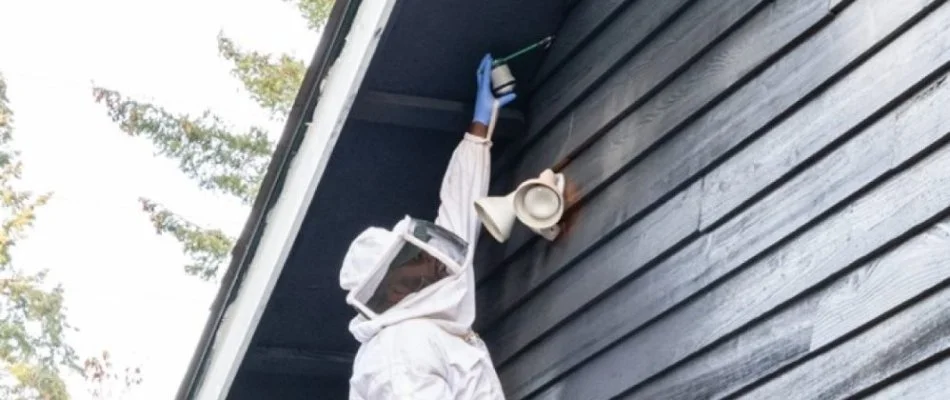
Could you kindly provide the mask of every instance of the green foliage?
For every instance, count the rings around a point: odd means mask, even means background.
[[[171,113],[156,105],[127,98],[115,91],[97,87],[92,90],[96,101],[106,106],[109,115],[119,126],[122,131],[130,135],[143,137],[151,141],[158,154],[178,161],[180,170],[198,183],[201,188],[234,197],[248,205],[254,200],[274,147],[265,132],[257,127],[245,133],[232,133],[220,118],[207,111],[197,116]],[[219,269],[227,260],[234,239],[220,230],[201,227],[148,199],[139,199],[143,209],[148,214],[157,233],[171,235],[182,244],[184,253],[192,260],[185,268],[186,273],[208,280],[215,278]]]
[[[244,133],[236,133],[219,118],[209,111],[194,115],[172,113],[157,105],[124,97],[117,91],[95,87],[93,94],[97,102],[106,106],[109,115],[126,134],[150,139],[158,154],[178,161],[180,170],[196,181],[201,188],[235,197],[245,204],[253,202],[271,157],[273,146],[265,132],[255,127]],[[270,113],[272,118],[282,120],[289,113],[307,68],[306,63],[286,54],[277,55],[243,49],[221,32],[217,37],[219,55],[232,64],[231,73],[241,82],[255,102]],[[235,239],[220,230],[207,228],[191,222],[149,199],[140,199],[143,209],[149,216],[158,233],[172,236],[178,240],[191,261],[185,268],[188,273],[207,280],[214,279],[220,269],[229,259],[229,253]],[[311,29],[320,31],[333,5],[334,0],[282,0],[294,3]]]
[[[334,0],[283,0],[286,2],[291,2],[295,3],[302,16],[307,22],[309,27],[314,30],[318,30],[323,27],[325,22],[328,17],[334,3]]]
[[[171,113],[150,103],[136,101],[125,97],[115,91],[97,87],[92,90],[96,101],[105,105],[112,120],[118,123],[123,132],[133,136],[141,136],[150,140],[160,155],[179,160],[179,169],[198,182],[201,188],[234,196],[247,204],[253,201],[273,150],[273,144],[262,129],[254,127],[244,133],[231,133],[230,128],[224,124],[221,118],[206,111],[197,116]]]
[[[49,287],[45,280],[47,271],[27,271],[12,264],[11,250],[34,224],[36,210],[48,201],[50,194],[36,194],[17,188],[23,166],[18,159],[19,153],[12,148],[13,116],[6,95],[6,83],[0,75],[0,398],[13,400],[30,399],[57,400],[70,398],[60,374],[65,370],[79,371],[78,356],[72,347],[65,342],[65,333],[72,329],[66,319],[62,286]]]
[[[298,60],[286,54],[276,56],[254,51],[245,51],[237,46],[232,40],[220,33],[218,37],[218,49],[221,56],[232,63],[232,74],[240,80],[256,102],[262,107],[270,111],[273,117],[283,118],[289,111],[292,106],[307,68],[303,61]]]
[[[191,258],[192,262],[184,267],[187,273],[209,280],[215,277],[220,266],[228,260],[229,251],[233,245],[234,239],[217,229],[207,229],[188,221],[153,201],[145,198],[139,198],[140,202],[144,211],[148,213],[155,229],[160,234],[170,234],[183,245],[185,254]]]
[[[218,36],[218,47],[219,55],[232,63],[232,74],[241,81],[256,102],[265,109],[270,111],[273,117],[283,118],[290,110],[306,71],[306,63],[287,54],[276,55],[242,49],[222,32]],[[311,29],[321,30],[334,4],[334,0],[283,0],[287,2],[293,2]]]

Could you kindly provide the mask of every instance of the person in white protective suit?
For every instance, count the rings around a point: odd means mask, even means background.
[[[348,292],[346,301],[358,311],[348,329],[361,344],[354,362],[350,385],[350,400],[422,399],[457,400],[482,399],[504,399],[500,383],[485,345],[472,329],[475,316],[475,278],[473,270],[473,256],[481,226],[473,202],[487,193],[489,185],[491,134],[498,109],[515,99],[514,92],[497,98],[491,91],[491,55],[485,55],[476,74],[478,85],[473,122],[452,155],[443,179],[440,194],[441,203],[434,223],[406,216],[391,229],[369,227],[353,240],[344,259],[340,275],[340,286]]]

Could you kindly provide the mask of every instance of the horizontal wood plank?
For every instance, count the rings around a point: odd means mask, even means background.
[[[647,41],[628,60],[614,59],[611,47],[626,40],[623,30],[643,23],[644,14],[654,13],[683,1],[678,0],[669,4],[648,1],[636,3],[604,32],[618,31],[610,41],[594,41],[577,56],[579,60],[568,65],[546,83],[532,98],[528,132],[529,141],[538,138],[525,153],[515,171],[515,176],[519,181],[533,175],[576,152],[580,146],[595,139],[599,132],[557,127],[549,130],[550,125],[566,112],[579,113],[569,109],[577,104],[580,109],[596,111],[596,115],[607,121],[614,120],[643,101],[667,83],[727,32],[764,3],[760,0],[697,0],[682,11],[669,25]],[[562,118],[555,125],[569,123]]]
[[[626,339],[544,390],[536,398],[566,398],[601,399],[618,395],[724,338],[838,273],[890,244],[894,238],[947,214],[950,209],[950,147],[944,147],[843,210],[742,271],[712,290],[702,294],[681,308]],[[512,364],[513,369],[501,375],[513,398],[521,398],[539,384],[548,382],[537,375],[516,386],[511,380],[521,371]],[[631,360],[649,360],[632,364]]]
[[[564,131],[564,127],[553,123],[568,113],[570,107],[592,90],[625,60],[633,54],[641,52],[640,48],[654,41],[655,36],[665,32],[666,26],[682,19],[679,15],[696,2],[710,0],[676,0],[668,1],[640,0],[623,9],[605,29],[580,48],[571,60],[532,93],[529,106],[532,111],[527,130],[521,139],[508,147],[494,170],[506,173],[517,162],[525,158],[524,152],[539,138]],[[605,53],[595,53],[594,48]],[[582,79],[588,86],[580,84]]]
[[[881,0],[863,0],[846,9],[829,24],[791,52],[709,110],[696,119],[691,115],[682,120],[674,117],[679,111],[689,109],[668,106],[662,101],[649,103],[623,120],[590,148],[583,152],[562,171],[574,184],[571,195],[574,207],[584,203],[589,196],[617,179],[616,185],[638,188],[656,185],[675,188],[684,186],[720,161],[738,146],[768,128],[769,124],[791,113],[802,99],[794,96],[806,96],[833,81],[834,77],[868,56],[886,40],[902,32],[909,25],[944,0],[914,0],[906,2],[888,2]],[[504,269],[513,256],[523,251],[522,244],[538,245],[533,235],[518,227],[504,249],[482,249],[492,257],[482,257],[486,266],[481,268],[479,280],[495,271]],[[642,170],[654,171],[653,165],[664,165],[665,174],[620,174],[644,154]],[[679,92],[679,97],[687,99],[702,99],[704,84],[691,91]],[[647,152],[672,134],[670,141],[653,152]],[[707,104],[708,97],[699,104]]]
[[[774,122],[790,114],[810,97],[873,53],[942,1],[938,0],[915,0],[896,2],[884,0],[862,0],[847,8],[829,24],[764,71],[679,132],[662,150],[669,165],[667,179],[678,180],[693,176],[709,168],[749,139],[763,132]],[[671,127],[666,124],[655,124],[656,119],[643,114],[638,118],[627,118],[567,165],[562,171],[576,183],[575,195],[581,198],[607,184],[642,152],[644,142],[651,143],[669,133]]]
[[[617,13],[634,1],[648,2],[653,0],[586,0],[575,5],[569,12],[558,31],[555,40],[549,49],[543,63],[533,78],[531,87],[536,88],[543,84],[550,75],[559,69],[566,60],[574,56],[582,46],[609,24]]]
[[[821,0],[779,0],[769,5],[715,46],[655,96],[648,100],[628,118],[640,119],[645,118],[651,120],[653,129],[643,132],[630,131],[631,139],[643,145],[633,150],[642,156],[660,140],[660,136],[645,134],[650,132],[659,133],[667,132],[689,120],[716,99],[728,93],[747,79],[765,64],[811,29],[820,24],[828,16],[825,3]],[[578,131],[592,133],[604,127],[593,122],[602,104],[595,104],[590,100],[576,109],[571,119],[578,119]],[[534,235],[526,229],[519,227],[512,234],[504,251],[509,258],[534,239]],[[646,208],[670,190],[657,192],[650,190],[651,195],[631,200],[642,204]],[[563,155],[532,152],[524,162],[545,157],[552,160]],[[640,182],[661,177],[654,169],[646,177],[634,176],[623,180]],[[636,189],[646,186],[639,183],[635,186],[627,189],[631,196],[637,196],[640,192]],[[580,193],[575,200],[579,202],[587,197],[587,193]],[[614,166],[601,160],[602,168],[609,169]],[[554,129],[560,129],[565,125],[557,124]],[[659,164],[666,164],[670,160],[661,160]],[[540,168],[541,164],[526,169]],[[552,132],[551,137],[559,135]],[[572,203],[571,207],[580,206]]]
[[[704,354],[646,384],[630,393],[626,393],[620,398],[629,399],[649,399],[680,400],[709,399],[716,395],[727,391],[741,383],[749,381],[749,376],[759,372],[774,370],[777,365],[805,354],[811,349],[812,319],[803,317],[812,314],[816,304],[813,298],[795,303],[792,307],[737,337],[730,339],[719,345],[712,351]]]
[[[545,266],[558,265],[573,248],[556,245],[536,248],[542,251],[527,255],[533,263],[506,269],[493,276],[484,283],[478,295],[479,325],[484,327],[493,318],[501,315],[527,297],[532,289],[537,288],[550,281],[559,270],[567,270],[567,274],[544,289],[544,293],[562,293],[553,298],[554,303],[541,303],[533,301],[515,309],[515,313],[505,320],[518,324],[539,318],[546,320],[568,310],[574,310],[577,302],[602,292],[604,288],[617,284],[663,254],[678,243],[698,232],[700,185],[695,185],[647,216],[634,226],[621,232],[616,238],[601,238],[609,241],[605,250],[596,252],[588,259],[582,259],[578,266],[570,268],[546,269]],[[523,330],[510,325],[503,326],[504,330],[486,330],[485,337],[489,343],[498,344],[495,351],[496,363],[503,362],[511,353],[525,344],[523,340],[535,332]],[[636,205],[625,201],[623,197],[614,197],[610,207],[617,216],[627,215],[626,207]],[[566,295],[565,291],[582,297],[576,299]],[[523,335],[520,340],[513,338],[510,334]],[[545,299],[551,299],[549,295],[540,295]],[[604,264],[613,267],[603,270]],[[590,241],[594,237],[584,236]]]
[[[766,371],[773,371],[781,364],[797,358],[810,351],[813,320],[809,316],[813,314],[817,302],[815,298],[809,297],[793,304],[781,312],[737,336],[726,340],[698,356],[617,398],[626,399],[653,399],[676,400],[711,399],[753,379],[756,375]]]
[[[867,396],[867,400],[885,400],[902,399],[925,400],[945,400],[950,390],[950,357],[944,357],[933,364],[882,389]]]
[[[783,398],[791,394],[801,398],[847,398],[925,360],[933,355],[950,351],[950,290],[945,289],[923,300],[904,311],[883,321],[867,331],[789,371],[746,394],[752,398]],[[949,243],[939,243],[943,250],[938,259],[941,263],[935,264],[930,260],[913,259],[912,255],[905,255],[903,261],[924,262],[931,261],[925,267],[942,269],[943,275],[950,267],[946,250]],[[904,264],[905,269],[915,269],[891,277],[906,279],[906,275],[916,275],[920,267],[915,264]],[[875,299],[880,301],[883,296],[872,295],[865,298],[869,301]],[[904,280],[883,285],[899,285],[908,281]],[[925,275],[911,278],[925,279],[929,277]],[[847,310],[840,308],[839,313],[847,314]],[[933,255],[933,251],[928,249],[928,254]]]
[[[949,220],[944,220],[882,256],[850,272],[826,287],[811,293],[745,332],[721,344],[628,394],[625,398],[652,398],[675,399],[704,398],[708,399],[733,398],[742,389],[770,376],[784,373],[788,366],[808,359],[806,368],[810,368],[817,355],[858,332],[872,327],[883,316],[893,313],[950,281],[950,255],[946,250],[950,243]]]
[[[560,374],[633,331],[749,261],[755,261],[759,254],[815,218],[823,215],[828,207],[848,200],[849,194],[862,193],[866,185],[889,171],[897,170],[901,161],[915,156],[914,150],[926,149],[936,142],[945,141],[950,128],[950,121],[943,121],[935,111],[950,98],[950,91],[937,84],[935,90],[922,92],[933,93],[909,104],[919,106],[898,109],[894,115],[908,118],[887,118],[872,127],[863,142],[855,140],[797,177],[737,218],[696,242],[587,310],[581,318],[572,320],[503,367],[503,378],[512,389],[523,386],[525,391]],[[909,229],[899,223],[912,223],[921,219],[914,217],[898,218],[895,227],[879,222],[890,217],[889,212],[899,212],[901,203],[885,204],[896,196],[891,188],[900,185],[912,185],[905,191],[910,196],[920,196],[912,172],[904,172],[900,178],[889,181],[850,207],[846,213],[823,223],[777,253],[785,258],[792,251],[820,253],[806,247],[814,237],[834,242],[844,240],[845,249],[850,237],[831,237],[825,230],[833,228],[845,233],[869,221],[877,221],[872,239],[885,240],[884,233]],[[882,156],[870,151],[875,148],[886,153],[902,154]],[[682,310],[669,316],[674,320],[680,318]],[[647,332],[661,329],[647,325]],[[850,246],[855,253],[860,246]],[[923,167],[916,166],[910,171],[916,171]],[[860,212],[870,215],[852,216]],[[852,218],[863,218],[856,222]]]
[[[939,19],[950,14],[942,10],[926,19],[772,130],[766,135],[713,171],[703,179],[704,192],[701,215],[704,220],[716,212],[710,205],[722,205],[729,194],[741,191],[731,187],[745,184],[766,186],[774,183],[762,181],[759,175],[773,178],[773,182],[783,182],[786,174],[837,139],[855,132],[870,118],[891,109],[931,75],[946,69],[950,60],[950,28]],[[575,312],[600,293],[613,285],[603,281],[598,289],[577,284],[593,271],[567,272],[562,280],[571,281],[574,287],[563,288],[556,282],[500,321],[486,336],[491,343],[499,343],[495,350],[496,362],[502,362]],[[586,215],[576,224],[575,235],[593,240],[602,236],[626,216],[634,214],[645,204],[666,194],[667,187],[653,198],[643,199],[654,186],[625,186],[613,185],[589,202],[590,215]],[[607,255],[599,256],[595,253],[591,261],[581,261],[576,268],[610,271],[610,277],[619,271],[636,270],[641,265],[629,261],[625,267],[603,269],[597,267]],[[649,176],[662,175],[662,165],[657,165],[649,172],[642,172],[639,165],[629,173],[637,173],[642,183],[650,183]],[[852,185],[837,186],[852,190],[826,199],[840,200],[878,175],[870,175]],[[504,291],[488,296],[496,307],[504,305],[506,297]],[[624,203],[635,205],[632,211],[618,212],[613,204]],[[899,154],[905,159],[921,149],[913,145],[911,151]],[[553,300],[545,292],[560,298],[560,293],[574,293],[559,301]],[[517,294],[527,293],[523,285],[510,289]],[[609,244],[596,252],[614,253]],[[563,304],[569,297],[571,304],[549,308],[548,304]],[[884,170],[873,168],[864,172],[879,174]],[[747,199],[730,203],[735,209]],[[605,196],[622,192],[618,189],[626,189],[613,199]],[[924,139],[936,140],[932,131]],[[788,233],[778,227],[771,233]],[[492,289],[494,281],[489,281],[485,291]],[[860,143],[870,140],[875,135],[867,135]],[[586,292],[573,290],[582,286]],[[892,162],[877,166],[893,166]],[[886,134],[878,129],[876,135]],[[879,156],[890,156],[889,151]],[[577,242],[572,236],[570,244]],[[734,170],[744,170],[742,175]],[[614,245],[622,248],[625,243]],[[929,141],[919,143],[926,146]]]
[[[644,53],[658,54],[657,50],[649,50],[660,45],[657,41],[673,32],[683,36],[683,26],[712,24],[696,18],[692,8],[701,7],[710,12],[708,5],[714,0],[679,0],[657,1],[643,0],[635,2],[621,11],[614,21],[599,34],[581,48],[571,59],[531,96],[529,107],[531,111],[527,140],[532,140],[547,129],[552,122],[608,77],[609,73],[628,58],[633,55],[635,59],[642,59]],[[762,0],[719,0],[720,7],[733,10],[738,4],[757,3]],[[695,53],[681,54],[687,48],[678,47],[670,50],[667,57],[688,57]],[[671,26],[663,29],[669,19]],[[641,60],[641,69],[645,66]]]
[[[626,174],[632,177],[625,177],[608,187],[605,193],[624,192],[613,197],[644,207],[662,199],[681,184],[681,180],[668,180],[667,172],[670,160],[681,165],[691,163],[690,158],[676,160],[676,153],[660,150]],[[547,253],[564,249],[562,257],[544,257],[550,259],[564,258],[568,264],[578,255],[588,250],[591,243],[598,240],[641,210],[636,208],[620,213],[613,212],[613,203],[606,202],[610,197],[599,198],[595,197],[588,207],[590,216],[582,213],[576,229],[578,240],[572,237],[555,247],[539,242],[517,259],[540,260],[535,255],[540,251]],[[853,92],[861,93],[869,76],[888,76],[893,56],[931,56],[945,52],[943,40],[920,48],[913,44],[915,40],[940,35],[941,31],[924,27],[912,30],[918,33],[887,47],[880,61],[861,66],[856,78],[846,81],[830,94],[824,94],[818,99],[831,99],[831,103],[839,102]],[[535,319],[528,329],[521,322],[509,323],[502,321],[499,334],[490,333],[486,336],[502,344],[498,352],[498,358],[503,360],[510,356],[510,350],[516,351],[561,321],[599,293],[594,292],[575,297],[576,306],[546,313],[552,318]],[[503,285],[509,274],[507,270],[484,284],[488,295],[484,296],[486,305],[482,320],[488,326],[498,309],[500,315],[509,307],[530,296],[533,285],[525,286],[523,278],[508,284],[509,291],[495,289],[494,286]],[[813,141],[790,141],[791,145],[814,144],[826,137],[828,142],[846,132],[845,128],[835,125],[836,118],[817,119],[826,124],[809,124],[817,120],[813,114],[792,121],[803,121],[799,129],[811,129],[804,134],[796,130],[779,132],[780,138],[795,137],[820,138]],[[893,85],[879,88],[883,92],[905,90],[944,63],[939,57],[934,63],[927,63],[919,70],[900,71],[901,79],[892,79]],[[873,113],[873,109],[865,111],[860,104],[852,104],[850,110],[857,116],[840,118],[845,122],[861,121]],[[531,271],[559,272],[560,268],[528,266]],[[811,113],[821,113],[823,105],[802,110]],[[787,152],[791,154],[814,154],[803,149]],[[733,136],[728,130],[720,134],[727,141]],[[526,268],[520,266],[511,268],[523,274]],[[547,302],[546,298],[535,300],[536,304]],[[523,340],[514,340],[508,335],[515,335]],[[880,100],[884,104],[890,100]],[[708,135],[706,139],[718,135]],[[507,318],[516,321],[521,319]]]
[[[905,92],[935,72],[945,68],[950,61],[950,25],[945,23],[950,17],[950,11],[945,7],[932,14],[806,105],[710,173],[704,178],[707,190],[704,198],[702,216],[702,230],[715,224],[747,202],[793,173],[800,164],[822,152],[837,140],[850,136],[840,134],[854,132],[870,117],[903,100]]]
[[[685,73],[651,101],[669,105],[661,114],[680,116],[684,118],[740,80],[783,47],[820,22],[826,16],[823,0],[777,0],[716,46]],[[604,193],[594,198],[570,229],[573,233],[559,240],[558,246],[571,249],[562,253],[562,263],[566,263],[591,246],[593,240],[598,239],[651,209],[656,202],[673,191],[674,187],[644,186],[643,181],[663,176],[667,160],[637,168],[626,181],[635,181],[639,183],[630,186],[614,185],[607,188]],[[534,252],[545,251],[546,242],[534,241],[534,234],[519,226],[513,233],[506,248],[508,256],[512,256],[516,249],[526,245],[534,247],[526,250],[527,254],[518,255],[509,265],[517,265]],[[629,211],[621,215],[612,211],[609,198],[627,199]],[[481,248],[482,253],[492,251],[492,256],[483,255],[479,260],[498,260],[503,256],[500,249]],[[561,268],[545,266],[549,271]],[[483,269],[486,273],[493,268],[489,266]],[[697,87],[696,82],[708,82]]]
[[[829,0],[829,9],[833,12],[838,12],[847,5],[854,0]]]

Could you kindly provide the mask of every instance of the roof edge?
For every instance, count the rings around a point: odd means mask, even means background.
[[[223,277],[205,326],[176,396],[180,400],[196,398],[225,399],[299,229],[370,62],[378,45],[383,28],[387,26],[396,0],[364,2],[360,0],[337,0],[328,19],[316,51],[302,83],[244,228],[232,251],[231,262]],[[344,68],[332,68],[338,64],[347,64]]]

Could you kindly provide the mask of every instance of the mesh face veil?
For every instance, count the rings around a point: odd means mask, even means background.
[[[467,254],[467,243],[455,234],[431,222],[406,217],[404,221],[397,225],[396,229],[401,239],[387,251],[373,270],[372,274],[354,292],[355,305],[365,316],[370,317],[381,314],[405,298],[424,289],[446,277],[460,273]]]

